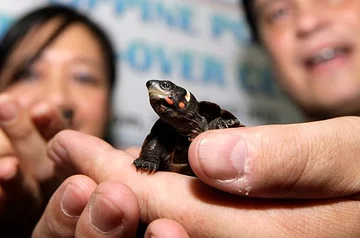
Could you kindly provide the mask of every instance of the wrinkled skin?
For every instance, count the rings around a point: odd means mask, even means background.
[[[229,112],[221,109],[217,104],[204,101],[198,102],[194,95],[183,88],[176,85],[170,81],[151,80],[146,83],[149,93],[150,103],[154,110],[160,117],[153,127],[143,143],[140,155],[134,162],[135,168],[150,172],[154,172],[158,170],[169,171],[195,176],[188,162],[188,149],[192,140],[202,132],[213,129],[220,129],[244,126],[239,121],[236,117]]]

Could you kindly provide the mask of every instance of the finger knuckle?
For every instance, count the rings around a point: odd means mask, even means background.
[[[255,166],[257,170],[258,175],[264,183],[271,183],[272,189],[283,190],[288,191],[299,182],[306,172],[306,170],[310,154],[308,148],[308,143],[304,144],[302,139],[303,139],[298,130],[292,128],[285,130],[287,134],[282,134],[278,128],[273,128],[277,131],[270,133],[266,132],[257,134],[259,146],[255,146],[261,149],[256,152],[256,156],[255,161],[257,161]]]

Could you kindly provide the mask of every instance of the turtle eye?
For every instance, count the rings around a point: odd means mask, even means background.
[[[168,90],[166,91],[171,90],[175,87],[174,86],[173,83],[166,81],[160,83],[160,87],[164,90]]]

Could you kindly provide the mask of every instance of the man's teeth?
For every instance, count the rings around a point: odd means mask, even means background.
[[[321,51],[321,55],[323,59],[328,60],[334,57],[335,53],[335,50],[331,48],[326,48]]]
[[[335,56],[345,52],[345,49],[335,48],[325,48],[320,51],[321,52],[316,53],[311,57],[309,61],[312,65],[321,63],[330,60],[335,57]]]

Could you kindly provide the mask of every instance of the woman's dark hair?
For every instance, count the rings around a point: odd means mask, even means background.
[[[250,31],[252,35],[253,40],[258,43],[259,41],[258,29],[257,28],[255,15],[253,9],[253,1],[255,0],[241,0],[243,10],[248,24],[250,28]]]
[[[3,72],[9,59],[9,58],[18,45],[31,31],[37,27],[39,28],[53,19],[58,18],[61,20],[61,24],[57,28],[31,57],[24,62],[15,69],[14,75],[21,74],[32,61],[37,58],[48,45],[62,32],[69,26],[75,23],[80,23],[86,26],[101,45],[103,52],[103,56],[105,60],[109,77],[109,82],[110,90],[113,88],[116,77],[116,64],[115,51],[110,40],[102,29],[95,23],[86,16],[69,7],[62,5],[50,5],[38,9],[29,13],[13,23],[1,40],[0,45],[0,72]],[[29,44],[33,44],[30,41]]]

